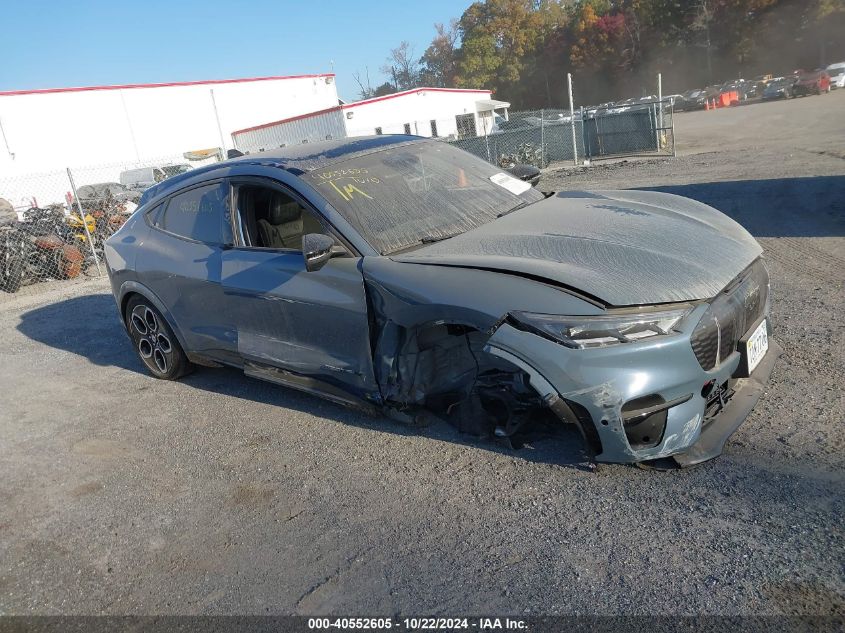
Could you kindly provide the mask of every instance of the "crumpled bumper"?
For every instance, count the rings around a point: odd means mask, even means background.
[[[782,354],[782,349],[773,339],[769,339],[769,348],[766,355],[748,378],[738,379],[731,398],[715,418],[703,428],[697,441],[685,452],[673,455],[673,459],[682,467],[692,466],[711,459],[720,455],[727,440],[735,432],[750,413],[763,393],[772,373],[777,359]]]
[[[702,370],[690,343],[691,330],[699,318],[691,318],[689,329],[679,335],[654,342],[645,342],[590,349],[570,349],[545,338],[503,323],[488,340],[485,351],[503,358],[519,366],[529,375],[532,385],[555,413],[579,426],[592,458],[600,462],[633,463],[672,457],[682,466],[690,466],[718,456],[728,438],[749,414],[762,393],[781,350],[771,337],[768,352],[749,378],[732,379],[740,363],[740,353],[734,353],[712,371]],[[673,405],[666,409],[665,427],[658,444],[650,446],[632,446],[626,431],[623,409],[627,404],[649,396]],[[708,397],[704,390],[706,384],[722,385],[730,381],[733,392],[718,414],[707,416]],[[706,307],[700,306],[699,317]]]

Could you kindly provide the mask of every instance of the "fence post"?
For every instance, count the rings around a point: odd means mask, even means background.
[[[656,146],[656,150],[659,154],[660,148],[660,130],[658,126],[657,119],[657,111],[659,104],[652,104],[652,123],[654,127],[655,133]]]
[[[544,111],[545,110],[541,109],[540,114],[541,124],[540,128],[541,134],[541,162],[542,164],[538,167],[545,167],[547,163],[546,162],[546,149],[544,135]]]
[[[70,168],[66,168],[67,174],[76,205],[80,216],[80,220],[84,229],[88,243],[90,249],[97,267],[98,276],[102,275],[102,271],[100,265],[99,258],[94,247],[93,239],[89,231],[85,217],[85,211],[77,192]],[[73,207],[71,204],[71,213],[73,213]]]
[[[578,165],[577,152],[575,125],[574,108],[573,97],[572,78],[571,73],[567,73],[568,93],[569,100],[570,118],[572,136],[573,154],[573,162],[576,167]]]
[[[671,127],[672,137],[672,156],[676,157],[675,133],[674,118],[674,101],[671,101],[670,106]]]
[[[658,126],[662,131],[663,128],[663,115],[662,100],[663,102],[662,93],[662,73],[658,73],[657,77],[658,83],[658,103],[660,110]]]
[[[580,105],[579,110],[579,116],[581,124],[581,130],[582,142],[584,150],[584,156],[585,162],[591,158],[587,141],[586,132],[586,128],[584,116],[584,107]]]
[[[489,139],[489,132],[487,129],[487,122],[486,117],[483,117],[484,131],[486,150],[487,155],[488,163],[492,163],[490,152]],[[492,114],[493,117],[496,114]],[[492,110],[491,113],[494,113]]]

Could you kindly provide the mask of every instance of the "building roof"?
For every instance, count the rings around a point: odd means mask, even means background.
[[[162,83],[132,84],[96,86],[37,89],[26,90],[0,91],[0,96],[7,96],[72,92],[80,92],[148,88],[225,84],[296,79],[335,77],[335,73],[316,74],[243,78]]]
[[[414,95],[424,92],[457,93],[473,93],[490,95],[493,91],[480,89],[464,89],[422,87],[354,102],[341,104],[333,107],[318,111],[307,113],[238,130],[232,132],[232,134],[239,134],[259,130],[281,124],[318,116],[333,112],[351,109],[387,100]]]
[[[512,105],[508,102],[491,99],[483,99],[476,101],[476,104],[479,109],[490,110],[501,108],[508,108]]]

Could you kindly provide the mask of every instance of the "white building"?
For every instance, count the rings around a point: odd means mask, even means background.
[[[240,151],[253,152],[288,145],[327,139],[382,134],[410,134],[428,137],[467,137],[487,134],[492,131],[494,112],[499,111],[506,119],[509,103],[491,99],[491,90],[432,88],[418,88],[323,109],[237,130],[231,135],[235,146]]]
[[[0,181],[19,176],[72,167],[122,163],[129,167],[166,157],[179,158],[185,152],[215,147],[232,148],[232,132],[273,118],[290,117],[334,107],[339,103],[333,74],[309,75],[174,83],[65,88],[0,92]],[[100,181],[117,179],[119,168],[115,174],[102,177]]]

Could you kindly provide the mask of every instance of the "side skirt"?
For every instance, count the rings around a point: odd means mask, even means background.
[[[248,360],[244,360],[243,369],[245,375],[302,391],[366,413],[370,415],[378,415],[381,411],[372,404],[330,384],[312,377],[298,374],[270,365]]]

